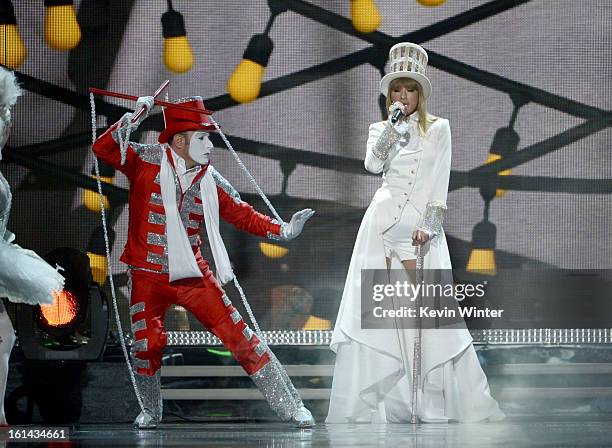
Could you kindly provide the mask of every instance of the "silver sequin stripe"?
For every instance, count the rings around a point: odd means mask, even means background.
[[[132,362],[135,369],[141,368],[144,369],[149,369],[150,365],[149,360],[146,360],[138,358],[132,357]]]
[[[144,311],[145,309],[145,303],[143,302],[140,302],[136,303],[130,307],[130,316],[132,317],[136,314]]]
[[[151,211],[149,213],[148,222],[152,224],[161,225],[165,225],[166,223],[166,219],[165,215]]]
[[[213,167],[209,166],[208,170],[210,171],[216,184],[220,187],[229,195],[233,198],[235,202],[240,203],[242,202],[239,192],[232,186],[230,182],[226,179]]]
[[[157,165],[161,165],[161,158],[163,146],[159,144],[142,144],[138,143],[130,142],[130,144],[134,151],[139,157],[142,160],[148,163]]]
[[[164,253],[167,253],[167,236],[164,234],[158,234],[150,232],[147,235],[147,243],[152,245],[164,247]],[[198,245],[199,235],[195,234],[197,235],[192,235],[188,236],[189,244],[193,247]]]
[[[264,355],[267,351],[267,348],[264,342],[260,341],[257,346],[255,346],[254,350],[256,354],[260,357]],[[234,310],[230,315],[230,317],[234,325],[238,324],[238,323],[243,320],[238,310]],[[250,341],[254,334],[247,325],[243,330],[243,334],[248,341]]]
[[[191,197],[187,196],[186,196],[183,203],[181,210],[181,212],[196,214],[202,216],[203,216],[203,208],[202,204],[199,204],[194,201]]]
[[[168,273],[168,261],[167,256],[161,255],[155,253],[149,252],[147,255],[147,257],[146,261],[153,264],[160,265],[161,267],[161,272],[164,273]]]
[[[286,241],[286,239],[282,235],[283,226],[287,226],[288,224],[284,222],[280,222],[276,219],[272,219],[271,222],[273,224],[279,224],[281,227],[279,236],[275,234],[270,231],[268,231],[266,235],[268,239],[278,241]]]
[[[148,339],[144,338],[133,343],[131,349],[132,353],[135,354],[138,352],[146,352],[148,349]]]
[[[140,319],[139,321],[133,322],[131,326],[132,332],[134,334],[139,331],[145,330],[147,328],[145,319]]]
[[[379,159],[383,161],[387,159],[392,148],[401,138],[401,134],[392,127],[389,123],[385,123],[383,131],[378,139],[375,143],[372,149],[372,153]]]
[[[189,219],[189,213],[181,209],[180,216],[181,220],[186,228],[196,229],[200,229],[200,221]],[[162,214],[156,212],[150,211],[149,213],[148,222],[152,224],[161,225],[166,225],[166,216]]]
[[[254,334],[254,333],[247,325],[243,330],[243,334],[246,340],[249,341],[251,340]]]
[[[163,201],[162,196],[160,193],[152,192],[150,198],[150,203],[154,205],[158,205],[163,206]]]

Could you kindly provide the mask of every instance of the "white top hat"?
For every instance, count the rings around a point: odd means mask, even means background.
[[[380,80],[380,90],[383,95],[387,96],[389,85],[393,80],[400,78],[410,78],[415,80],[421,85],[425,99],[428,98],[432,89],[430,81],[425,75],[428,58],[426,51],[420,46],[416,44],[407,42],[403,42],[395,45],[390,49],[388,65],[389,69],[387,74]]]

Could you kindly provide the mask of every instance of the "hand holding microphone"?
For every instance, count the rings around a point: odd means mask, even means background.
[[[403,135],[409,131],[409,125],[403,120],[399,120],[407,115],[407,110],[408,106],[404,104],[399,101],[395,101],[389,108],[389,117],[388,121],[391,126],[398,132]]]

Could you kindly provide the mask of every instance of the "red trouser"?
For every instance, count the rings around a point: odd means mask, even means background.
[[[235,358],[249,375],[258,371],[269,362],[270,358],[264,346],[242,319],[239,313],[231,304],[217,280],[208,271],[203,278],[184,279],[169,283],[169,275],[131,269],[131,305],[130,310],[132,326],[135,341],[132,347],[132,356],[138,373],[152,375],[160,368],[163,348],[167,345],[167,338],[164,326],[164,315],[171,304],[180,305],[190,312],[230,350]]]

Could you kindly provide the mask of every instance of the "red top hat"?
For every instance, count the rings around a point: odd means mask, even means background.
[[[172,136],[178,133],[188,131],[204,131],[208,132],[217,130],[211,122],[207,114],[166,107],[162,110],[165,124],[165,128],[158,137],[158,143],[167,143]],[[205,107],[201,96],[195,96],[177,100],[174,103],[204,111]]]

